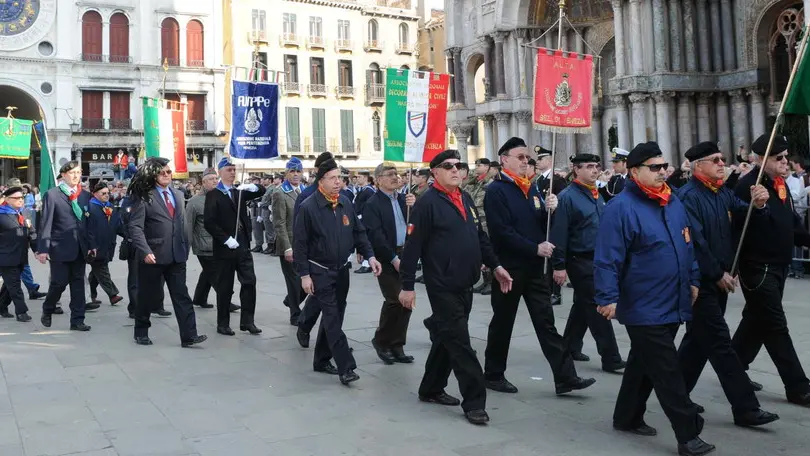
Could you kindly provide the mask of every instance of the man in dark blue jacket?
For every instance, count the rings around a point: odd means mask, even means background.
[[[485,374],[488,388],[500,392],[515,393],[519,390],[505,378],[510,341],[520,300],[524,299],[538,340],[553,372],[556,394],[562,394],[586,388],[595,383],[595,379],[583,379],[577,375],[572,358],[555,326],[551,298],[549,271],[544,271],[544,259],[550,257],[555,247],[546,240],[548,210],[553,211],[557,205],[557,197],[552,193],[545,198],[528,178],[528,161],[532,156],[521,138],[511,138],[498,150],[503,169],[488,186],[484,202],[488,228],[494,250],[503,265],[515,282],[508,294],[494,288],[491,298],[493,314],[489,327],[485,357]]]
[[[468,421],[481,426],[490,420],[486,410],[486,384],[483,371],[470,342],[468,320],[472,305],[472,287],[480,279],[482,262],[492,270],[504,294],[511,289],[512,279],[507,271],[501,266],[479,221],[474,202],[467,193],[461,191],[460,156],[457,150],[445,150],[432,159],[430,165],[435,181],[415,205],[408,228],[409,236],[404,249],[400,266],[402,289],[399,299],[404,308],[413,309],[415,305],[414,283],[418,259],[422,259],[425,285],[432,313],[424,322],[429,332],[432,344],[418,394],[421,401],[456,407],[461,402],[444,391],[451,371],[455,373],[463,399],[461,405]]]
[[[110,191],[105,181],[100,181],[93,189],[93,197],[90,201],[87,224],[88,242],[91,253],[87,259],[92,270],[88,276],[91,300],[94,304],[98,304],[97,297],[97,288],[100,284],[102,289],[109,297],[111,305],[115,305],[123,299],[119,294],[118,290],[110,275],[109,262],[113,260],[117,237],[121,229],[121,221],[118,211],[114,210],[112,205],[109,201],[110,197]]]
[[[593,260],[595,243],[605,205],[604,199],[596,187],[596,182],[601,170],[599,156],[590,154],[579,154],[571,157],[573,181],[559,196],[559,204],[555,213],[551,233],[550,242],[555,246],[552,263],[554,282],[562,286],[569,277],[574,288],[574,298],[563,336],[567,352],[581,352],[582,341],[586,331],[590,329],[602,361],[602,370],[609,372],[615,372],[624,368],[625,364],[620,354],[611,322],[605,320],[596,310],[593,276]]]
[[[680,456],[698,456],[712,451],[716,448],[698,438],[703,426],[703,420],[689,398],[679,365],[674,341],[680,324],[691,320],[691,308],[697,297],[700,274],[694,255],[690,223],[684,206],[666,184],[666,163],[657,143],[639,143],[630,153],[626,163],[632,174],[624,190],[606,206],[595,247],[594,272],[596,299],[601,314],[609,319],[616,318],[625,326],[631,341],[631,348],[613,415],[613,425],[615,429],[645,436],[655,436],[658,432],[643,421],[649,394],[654,390],[675,432]]]
[[[36,251],[36,231],[30,219],[25,218],[23,214],[24,198],[23,188],[19,186],[14,186],[5,190],[2,195],[4,200],[0,207],[0,276],[3,280],[3,284],[0,288],[0,315],[4,318],[14,318],[8,311],[8,307],[13,301],[17,322],[27,322],[31,321],[23,292],[21,280],[21,272],[24,266],[28,264],[28,250]]]
[[[364,207],[367,202],[376,192],[374,185],[373,179],[368,171],[362,171],[357,174],[358,180],[358,184],[357,193],[353,201],[355,210],[361,220]],[[367,260],[358,258],[358,261],[361,263],[359,268],[353,272],[361,274],[372,272],[370,267]]]
[[[679,360],[688,393],[693,390],[708,359],[711,363],[731,405],[735,424],[742,426],[754,426],[766,424],[779,418],[777,415],[761,410],[753,387],[732,347],[730,332],[724,317],[729,294],[735,291],[737,282],[730,272],[736,245],[732,230],[732,213],[747,213],[748,205],[734,195],[733,191],[724,185],[725,164],[723,156],[715,142],[704,142],[689,149],[684,156],[692,163],[692,178],[676,192],[687,210],[692,228],[695,253],[701,273],[701,284],[697,300],[693,308],[693,319],[687,326],[687,330],[679,349]],[[768,212],[765,208],[769,192],[760,184],[751,190],[756,208],[753,214],[757,217],[767,217]]]

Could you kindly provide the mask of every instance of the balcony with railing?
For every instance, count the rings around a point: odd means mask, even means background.
[[[128,118],[105,119],[103,118],[80,118],[80,129],[87,131],[122,130],[132,130],[132,120]]]
[[[207,131],[207,121],[203,119],[204,120],[198,120],[190,119],[186,121],[186,131]]]
[[[336,52],[352,52],[353,48],[353,41],[346,39],[339,39],[335,41],[334,47]]]
[[[399,42],[401,43],[397,43],[395,50],[396,54],[413,54],[414,50],[412,45],[409,43],[403,43]]]
[[[198,59],[194,59],[192,60],[188,60],[187,65],[189,67],[201,68],[205,66],[205,62],[201,59],[197,60]]]
[[[161,57],[160,60],[160,64],[162,65],[166,65],[171,67],[175,66],[180,66],[180,60],[179,58],[169,57]]]
[[[280,36],[280,44],[283,46],[299,46],[300,44],[298,35],[294,33],[282,33]]]
[[[269,43],[268,34],[266,30],[253,30],[248,33],[248,38],[251,42],[256,43]]]
[[[367,52],[381,52],[384,47],[384,42],[379,40],[367,40],[364,44],[364,50]]]
[[[87,62],[106,63],[132,63],[132,56],[109,55],[97,54],[91,54],[83,53],[79,55],[79,60]]]
[[[385,100],[385,84],[377,83],[367,83],[365,89],[365,94],[366,98],[365,102],[367,106],[374,105],[380,105],[384,104]]]
[[[309,35],[307,42],[307,47],[310,49],[325,49],[325,39],[321,36],[313,35]]]
[[[115,118],[113,119],[107,119],[108,129],[111,130],[132,130],[132,119],[128,118]]]
[[[325,84],[308,84],[308,93],[310,97],[326,97],[328,88]]]
[[[281,83],[281,86],[284,94],[301,94],[301,88],[302,84],[298,82],[290,81],[285,81]]]
[[[351,86],[341,86],[336,87],[335,92],[336,90],[336,95],[338,99],[344,99],[349,98],[353,99],[355,96],[355,88]]]

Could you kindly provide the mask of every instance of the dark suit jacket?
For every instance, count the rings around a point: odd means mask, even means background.
[[[566,180],[559,176],[558,176],[552,171],[551,175],[550,173],[551,180],[542,176],[538,176],[536,183],[537,188],[539,192],[545,195],[549,187],[550,182],[552,183],[551,188],[551,193],[555,195],[559,195],[567,186]]]
[[[0,267],[14,267],[28,264],[28,248],[36,252],[36,241],[37,237],[36,232],[31,223],[30,219],[26,219],[23,226],[20,225],[17,216],[13,214],[0,214]]]
[[[237,210],[237,201],[239,201],[239,190],[233,198],[216,188],[206,193],[204,213],[204,227],[211,235],[213,239],[213,254],[215,258],[231,258],[236,256],[236,251],[229,248],[224,244],[229,237],[234,237],[240,245],[240,248],[250,249],[250,244],[252,225],[248,210],[249,202],[262,197],[267,190],[259,184],[257,192],[241,191],[241,202],[242,206],[239,212],[239,233],[235,234]]]
[[[90,250],[97,249],[95,260],[98,261],[108,262],[113,260],[117,240],[116,236],[121,232],[121,219],[119,210],[113,210],[110,220],[108,221],[101,206],[90,203],[89,208],[89,216],[87,223],[88,246]]]
[[[162,197],[155,189],[151,190],[151,202],[136,198],[132,202],[128,227],[129,233],[133,246],[137,250],[138,260],[142,262],[146,255],[155,254],[157,264],[183,263],[187,261],[189,249],[184,227],[184,214],[183,193],[170,187],[176,202],[174,217],[170,217],[167,207]]]
[[[375,257],[383,263],[392,261],[396,255],[397,240],[396,235],[396,226],[393,209],[390,198],[383,192],[379,190],[366,201],[363,210],[362,219],[367,231],[367,235],[374,251]],[[407,213],[404,194],[398,193],[397,198],[404,217]]]
[[[79,204],[83,211],[82,220],[76,218],[68,198],[58,187],[48,190],[42,197],[43,204],[40,216],[37,253],[48,253],[52,262],[69,262],[74,261],[80,257],[84,258],[89,249],[87,240],[86,225],[86,214],[89,208],[89,201],[92,196],[89,192],[82,191],[78,199]]]

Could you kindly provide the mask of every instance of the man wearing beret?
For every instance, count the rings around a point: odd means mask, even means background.
[[[599,156],[590,154],[579,154],[571,157],[573,180],[571,185],[561,192],[551,231],[550,241],[555,247],[552,259],[554,281],[559,285],[563,285],[569,277],[574,288],[574,298],[563,336],[568,352],[573,353],[572,346],[577,346],[577,352],[581,352],[582,341],[586,331],[590,329],[602,361],[602,370],[609,372],[616,372],[626,367],[618,348],[611,322],[604,319],[596,310],[596,304],[594,300],[593,263],[595,242],[604,209],[605,203],[596,186],[596,182],[601,171]]]
[[[612,158],[613,174],[605,186],[600,188],[600,192],[603,196],[606,203],[619,194],[624,189],[628,176],[626,163],[629,152],[623,149],[617,147],[612,150]]]
[[[810,236],[795,211],[793,201],[784,178],[788,173],[788,144],[785,138],[776,136],[769,158],[765,164],[762,184],[770,194],[767,203],[768,215],[761,217],[752,216],[744,238],[740,257],[739,278],[746,301],[742,320],[733,337],[732,345],[744,367],[748,368],[764,345],[776,367],[784,384],[788,401],[799,405],[810,406],[810,383],[802,367],[787,326],[787,321],[782,303],[782,297],[794,246],[810,246]],[[746,202],[751,201],[750,187],[755,185],[770,138],[763,134],[752,145],[756,167],[740,179],[735,189],[736,196]],[[740,238],[746,214],[735,214],[734,219],[735,234]]]
[[[504,294],[511,289],[512,280],[507,271],[501,266],[479,221],[472,199],[460,189],[460,156],[457,150],[447,150],[437,154],[429,163],[435,181],[414,207],[409,228],[409,237],[404,249],[400,266],[402,289],[399,299],[404,308],[413,309],[415,305],[414,287],[417,261],[422,258],[425,284],[432,313],[424,322],[432,342],[418,394],[421,401],[449,406],[458,406],[460,401],[444,392],[451,370],[456,375],[463,400],[461,405],[468,421],[481,426],[490,420],[485,410],[486,400],[486,384],[483,371],[470,342],[468,320],[472,305],[472,287],[479,279],[482,262],[492,269]]]
[[[293,215],[295,205],[305,187],[301,182],[303,170],[303,166],[299,158],[293,157],[286,164],[286,178],[277,191],[273,192],[272,201],[273,222],[275,226],[276,240],[275,244],[280,257],[280,263],[286,286],[287,294],[284,300],[284,304],[290,310],[290,324],[296,326],[301,313],[300,305],[306,296],[301,287],[300,278],[296,272],[293,260],[293,229],[294,219]]]
[[[494,250],[502,265],[514,281],[510,290],[493,289],[491,300],[493,316],[489,326],[485,358],[485,374],[488,388],[499,392],[516,393],[518,389],[505,378],[509,348],[516,316],[521,297],[525,301],[537,338],[553,372],[556,394],[563,394],[591,386],[596,380],[578,378],[571,355],[566,349],[563,339],[555,328],[550,296],[548,272],[544,271],[544,260],[551,257],[555,245],[546,241],[548,213],[557,207],[557,198],[553,193],[544,197],[527,177],[530,152],[521,138],[510,138],[498,151],[503,170],[488,187],[484,201]]]
[[[613,415],[613,427],[618,430],[644,436],[654,436],[658,431],[644,422],[646,403],[653,389],[674,430],[680,455],[695,456],[711,452],[716,448],[700,439],[703,420],[690,400],[679,365],[674,341],[680,324],[691,320],[691,308],[697,298],[701,275],[694,255],[690,221],[683,205],[666,184],[667,165],[656,142],[639,143],[628,155],[627,163],[631,176],[622,192],[605,208],[596,241],[594,264],[594,281],[599,312],[609,320],[615,318],[625,326],[631,341],[631,347]]]
[[[468,177],[468,184],[464,190],[470,195],[474,202],[478,216],[479,221],[484,231],[488,233],[484,205],[484,197],[486,193],[486,188],[492,181],[494,174],[492,170],[490,160],[486,158],[476,160],[476,167],[473,175]],[[482,284],[472,290],[476,293],[484,295],[491,295],[492,272],[488,269],[482,270]]]
[[[16,320],[20,322],[28,322],[32,319],[28,314],[28,308],[26,304],[21,279],[21,273],[23,266],[28,264],[28,248],[35,253],[37,236],[30,219],[23,217],[24,194],[22,186],[11,186],[2,193],[3,201],[0,205],[0,276],[3,280],[3,284],[0,288],[0,315],[4,318],[14,318],[8,311],[8,306],[13,302],[15,310]]]
[[[117,238],[121,230],[121,219],[118,211],[114,211],[112,205],[109,201],[110,197],[110,190],[106,182],[102,180],[95,185],[87,213],[87,227],[88,245],[92,253],[88,257],[88,262],[91,270],[88,276],[91,300],[95,304],[101,303],[97,299],[97,288],[100,284],[103,291],[108,295],[112,306],[124,299],[118,295],[119,291],[111,277],[108,264],[113,260]]]
[[[535,168],[536,172],[534,183],[541,195],[547,195],[550,188],[553,195],[558,196],[565,189],[568,184],[566,180],[553,172],[552,151],[546,149],[541,146],[535,146],[535,152],[537,155],[537,162]],[[551,288],[551,302],[552,306],[556,306],[561,305],[561,286],[553,281],[553,277],[549,273],[549,285]],[[587,361],[590,359],[581,353],[582,346],[580,345],[573,348],[572,354],[577,361]]]
[[[724,157],[714,142],[703,142],[689,149],[685,155],[692,167],[692,178],[676,192],[687,210],[690,220],[695,253],[701,273],[701,283],[697,300],[692,310],[693,315],[679,349],[679,360],[688,393],[693,390],[707,360],[711,363],[731,405],[735,424],[742,426],[754,426],[766,424],[776,420],[779,416],[761,410],[752,385],[732,347],[730,332],[724,317],[729,293],[735,292],[737,281],[730,273],[736,246],[733,236],[731,215],[735,213],[746,214],[749,205],[736,197],[733,191],[724,185],[725,166]],[[755,208],[754,215],[759,218],[769,216],[765,206],[768,199],[768,191],[759,184],[750,190]]]
[[[319,165],[317,176],[318,191],[301,204],[299,213],[294,222],[293,255],[303,290],[312,297],[312,304],[320,309],[322,316],[314,353],[313,370],[339,376],[340,383],[347,385],[360,378],[354,371],[357,367],[342,328],[350,277],[347,258],[355,249],[367,260],[375,275],[379,276],[382,267],[375,257],[363,226],[356,214],[350,201],[339,193],[342,183],[337,163],[332,158]],[[337,368],[329,361],[334,357]]]
[[[244,184],[234,187],[236,176],[236,167],[226,156],[217,164],[220,180],[214,189],[206,194],[204,213],[204,227],[213,237],[213,255],[216,267],[217,319],[217,333],[229,336],[236,335],[230,327],[230,309],[235,273],[240,283],[240,303],[242,308],[240,318],[240,330],[256,335],[262,332],[255,324],[254,319],[256,300],[256,279],[252,256],[250,252],[250,231],[251,221],[247,211],[249,202],[262,197],[266,190],[261,186],[254,184]]]

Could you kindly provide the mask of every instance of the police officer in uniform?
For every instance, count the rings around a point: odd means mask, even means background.
[[[541,146],[535,146],[535,152],[537,159],[535,169],[534,184],[540,194],[544,197],[549,193],[549,188],[554,196],[558,196],[565,189],[568,184],[566,180],[555,173],[553,169],[553,165],[551,161],[552,151],[546,149]],[[551,288],[551,305],[556,306],[561,305],[561,285],[557,283],[553,280],[553,276],[549,273],[549,284]],[[580,360],[587,361],[587,356],[581,354],[581,345],[571,353],[578,362]]]
[[[619,194],[624,189],[628,175],[626,163],[629,152],[623,149],[617,147],[612,150],[612,162],[614,174],[613,175],[605,186],[600,188],[600,192],[605,200],[606,203]]]

